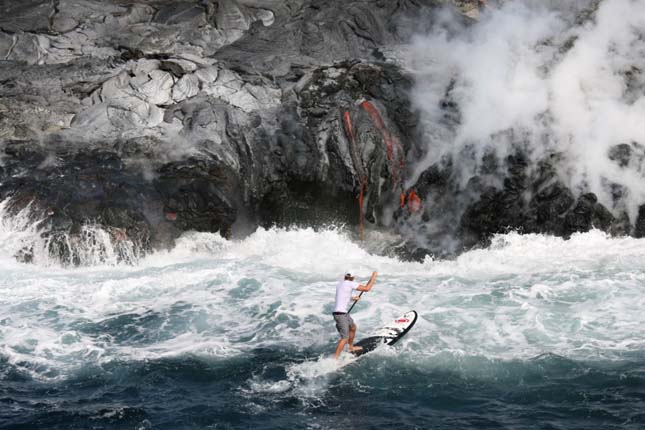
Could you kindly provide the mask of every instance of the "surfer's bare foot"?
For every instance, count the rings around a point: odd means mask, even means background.
[[[360,346],[355,346],[357,347],[351,346],[349,349],[350,352],[357,352],[362,350],[363,348]]]

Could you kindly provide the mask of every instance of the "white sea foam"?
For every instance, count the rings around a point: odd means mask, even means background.
[[[569,240],[539,235],[508,234],[496,236],[490,248],[470,251],[451,261],[404,262],[368,253],[340,230],[260,230],[242,241],[226,241],[213,234],[187,235],[175,250],[150,256],[138,266],[109,266],[69,269],[20,264],[5,255],[0,260],[0,353],[12,364],[38,378],[61,378],[80,368],[116,360],[151,360],[190,354],[216,360],[249,354],[256,348],[299,349],[327,356],[333,349],[337,338],[330,315],[335,285],[345,271],[352,270],[364,281],[374,269],[380,272],[375,288],[357,305],[354,313],[360,336],[413,308],[419,312],[418,324],[398,348],[403,349],[403,363],[414,366],[442,366],[447,353],[467,368],[468,357],[485,357],[492,360],[528,359],[547,352],[575,359],[599,359],[618,360],[645,349],[645,329],[642,324],[645,272],[645,240],[629,238],[612,238],[598,231],[575,235]],[[291,390],[306,398],[324,389],[335,374],[325,358],[288,365],[286,382],[257,379],[257,390]]]

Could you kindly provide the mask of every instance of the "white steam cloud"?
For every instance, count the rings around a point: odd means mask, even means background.
[[[413,42],[409,65],[418,77],[413,99],[422,112],[428,147],[427,156],[418,166],[408,185],[412,185],[423,170],[447,156],[455,157],[467,150],[475,155],[473,164],[457,159],[457,165],[462,166],[462,184],[477,172],[484,154],[493,148],[501,160],[520,144],[534,161],[554,152],[562,154],[558,168],[562,181],[575,192],[593,192],[606,207],[617,212],[626,210],[633,222],[639,205],[645,202],[644,176],[642,158],[623,167],[608,158],[610,148],[621,143],[645,143],[645,0],[607,0],[600,2],[536,2],[527,0],[507,3],[484,11],[479,22],[467,28],[456,23],[455,16],[445,10],[437,19],[430,34],[417,37]],[[447,94],[458,105],[458,121],[445,120],[446,110],[440,106]],[[611,183],[621,185],[627,190],[621,202],[614,204],[610,187]]]

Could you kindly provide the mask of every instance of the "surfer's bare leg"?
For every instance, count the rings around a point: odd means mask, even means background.
[[[350,352],[354,351],[358,351],[362,350],[362,347],[354,347],[353,344],[357,328],[355,324],[350,326],[349,333],[349,337],[348,341],[349,345],[349,350]]]
[[[341,353],[345,346],[348,342],[348,339],[346,338],[342,338],[344,339],[340,339],[335,352],[335,359],[338,359]]]

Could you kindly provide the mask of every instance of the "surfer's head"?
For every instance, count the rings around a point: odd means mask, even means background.
[[[344,277],[345,280],[354,280],[354,276],[352,275],[350,274],[352,273],[347,272]]]

